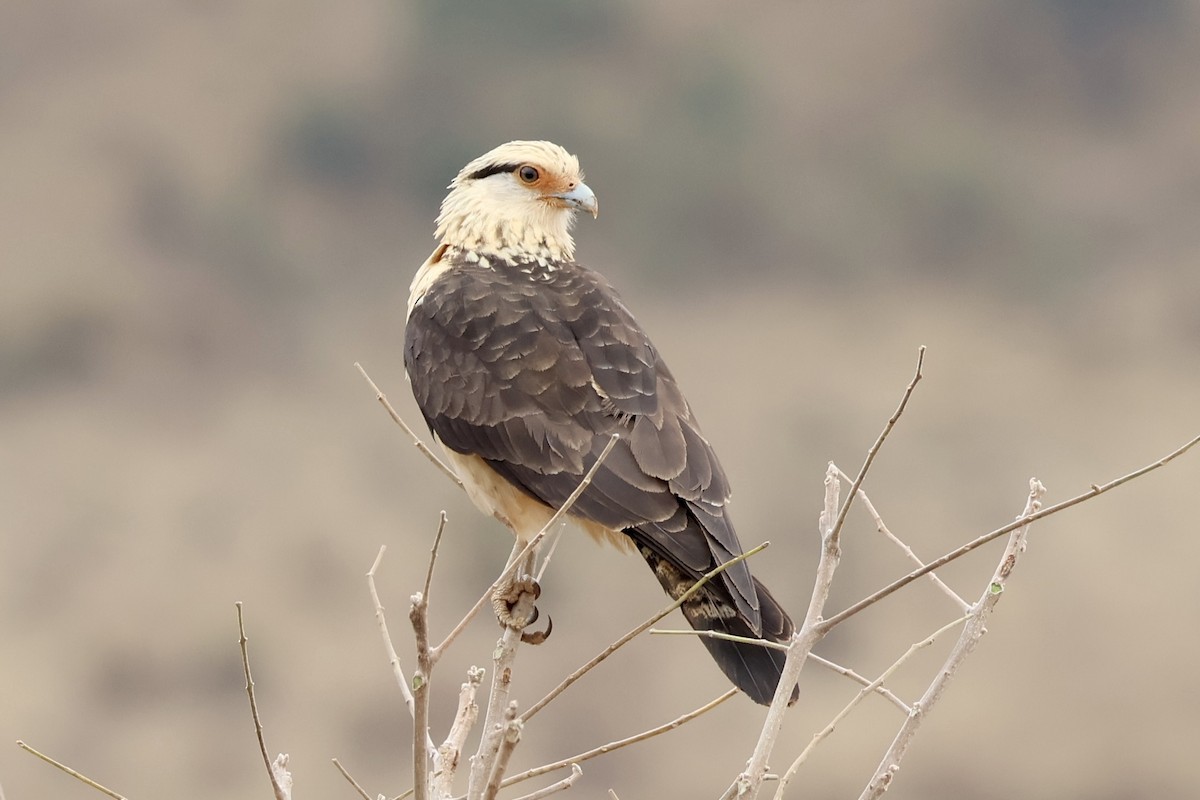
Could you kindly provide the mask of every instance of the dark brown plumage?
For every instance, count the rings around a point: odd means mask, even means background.
[[[726,509],[730,491],[724,472],[669,369],[623,302],[602,276],[574,262],[568,224],[575,208],[595,209],[594,196],[581,179],[573,157],[549,143],[510,143],[469,164],[455,181],[438,222],[443,242],[415,279],[406,333],[405,363],[418,404],[432,432],[450,452],[476,503],[508,524],[520,539],[529,539],[576,488],[614,432],[621,438],[570,512],[590,532],[636,547],[670,596],[677,597],[706,572],[743,552]],[[742,562],[730,568],[682,607],[692,627],[785,643],[794,629],[785,612]],[[702,641],[727,676],[758,703],[770,702],[784,660],[781,650],[706,638]],[[532,164],[544,186],[525,186],[521,168]],[[553,223],[539,236],[532,219],[547,213],[548,202]],[[511,210],[525,197],[529,195],[529,213]]]

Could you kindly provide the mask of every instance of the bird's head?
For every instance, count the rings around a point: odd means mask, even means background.
[[[558,145],[544,141],[511,141],[494,149],[467,164],[450,184],[450,191],[442,203],[435,234],[441,242],[466,250],[513,260],[541,259],[569,260],[573,257],[574,245],[570,232],[576,211],[583,210],[595,216],[598,211],[596,196],[584,182],[577,158]]]

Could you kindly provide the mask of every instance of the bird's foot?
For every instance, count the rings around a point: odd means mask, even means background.
[[[548,626],[544,631],[526,632],[526,628],[538,619],[539,613],[535,603],[541,593],[541,586],[530,576],[521,576],[508,579],[494,591],[491,598],[493,609],[501,626],[521,632],[521,642],[532,645],[540,644],[548,638],[552,630],[552,619],[548,618]]]

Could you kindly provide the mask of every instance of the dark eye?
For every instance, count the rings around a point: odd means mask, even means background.
[[[518,170],[518,175],[521,181],[530,185],[539,179],[540,175],[539,171],[534,167],[530,165],[523,165]]]

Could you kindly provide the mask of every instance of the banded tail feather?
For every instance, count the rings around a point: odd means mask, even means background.
[[[761,622],[758,630],[739,608],[726,581],[718,577],[707,584],[680,606],[685,618],[694,630],[719,632],[741,637],[787,644],[794,633],[794,624],[787,613],[760,581],[752,579],[758,599]],[[779,649],[709,637],[699,637],[718,666],[734,685],[757,703],[767,705],[772,701],[783,670],[786,653]],[[668,595],[676,600],[693,586],[698,580],[646,545],[639,542],[638,549]],[[797,701],[798,686],[793,689],[789,705]],[[626,531],[637,540],[636,531]]]

